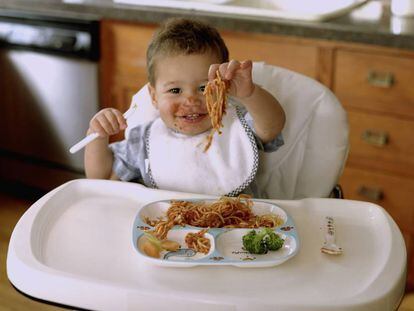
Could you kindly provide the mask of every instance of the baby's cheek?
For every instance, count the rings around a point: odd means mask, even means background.
[[[204,95],[200,100],[200,104],[204,107],[206,106],[206,102],[205,97]]]
[[[171,114],[176,115],[182,115],[188,113],[189,106],[184,104],[176,103],[175,104],[171,106]]]
[[[163,101],[159,106],[160,113],[166,117],[173,115],[176,109],[174,104],[173,106],[169,101]]]
[[[168,105],[168,111],[165,112],[168,114],[168,119],[170,119],[170,127],[171,125],[177,130],[181,130],[181,129],[176,118],[177,115],[179,115],[180,107],[179,103],[175,102],[173,102]],[[171,123],[172,121],[172,125]]]
[[[172,114],[176,114],[179,110],[181,105],[180,104],[178,101],[171,101],[170,103],[169,101],[168,108],[170,113]]]

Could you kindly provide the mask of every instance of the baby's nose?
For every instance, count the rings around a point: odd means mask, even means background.
[[[200,104],[201,102],[200,98],[198,96],[194,95],[189,95],[187,96],[186,96],[185,100],[185,104],[187,105],[191,105]]]

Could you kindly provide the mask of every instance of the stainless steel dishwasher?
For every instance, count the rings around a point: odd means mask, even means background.
[[[68,152],[68,148],[84,136],[90,119],[98,109],[98,89],[99,23],[95,21],[59,19],[55,18],[26,16],[13,17],[0,15],[0,122],[1,126],[0,143],[0,180],[26,185],[45,190],[49,190],[71,179],[83,177],[83,152],[73,155]]]

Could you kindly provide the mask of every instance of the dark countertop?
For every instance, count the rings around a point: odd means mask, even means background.
[[[54,17],[60,17],[92,20],[111,19],[148,23],[158,23],[169,17],[178,16],[189,16],[202,18],[219,29],[235,30],[252,32],[294,36],[305,38],[331,40],[358,43],[370,44],[403,49],[414,50],[414,18],[399,18],[391,14],[389,2],[376,0],[372,0],[348,14],[322,22],[309,22],[283,19],[256,17],[250,17],[238,15],[228,15],[190,10],[186,10],[140,6],[133,6],[116,4],[109,0],[86,0],[76,4],[75,0],[64,2],[60,0],[39,0],[35,2],[28,0],[0,0],[0,15],[7,15],[16,16],[30,14]]]

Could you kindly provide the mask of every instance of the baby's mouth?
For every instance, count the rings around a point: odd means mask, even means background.
[[[195,113],[191,114],[185,115],[179,117],[187,121],[194,122],[202,119],[208,115],[205,113]]]

